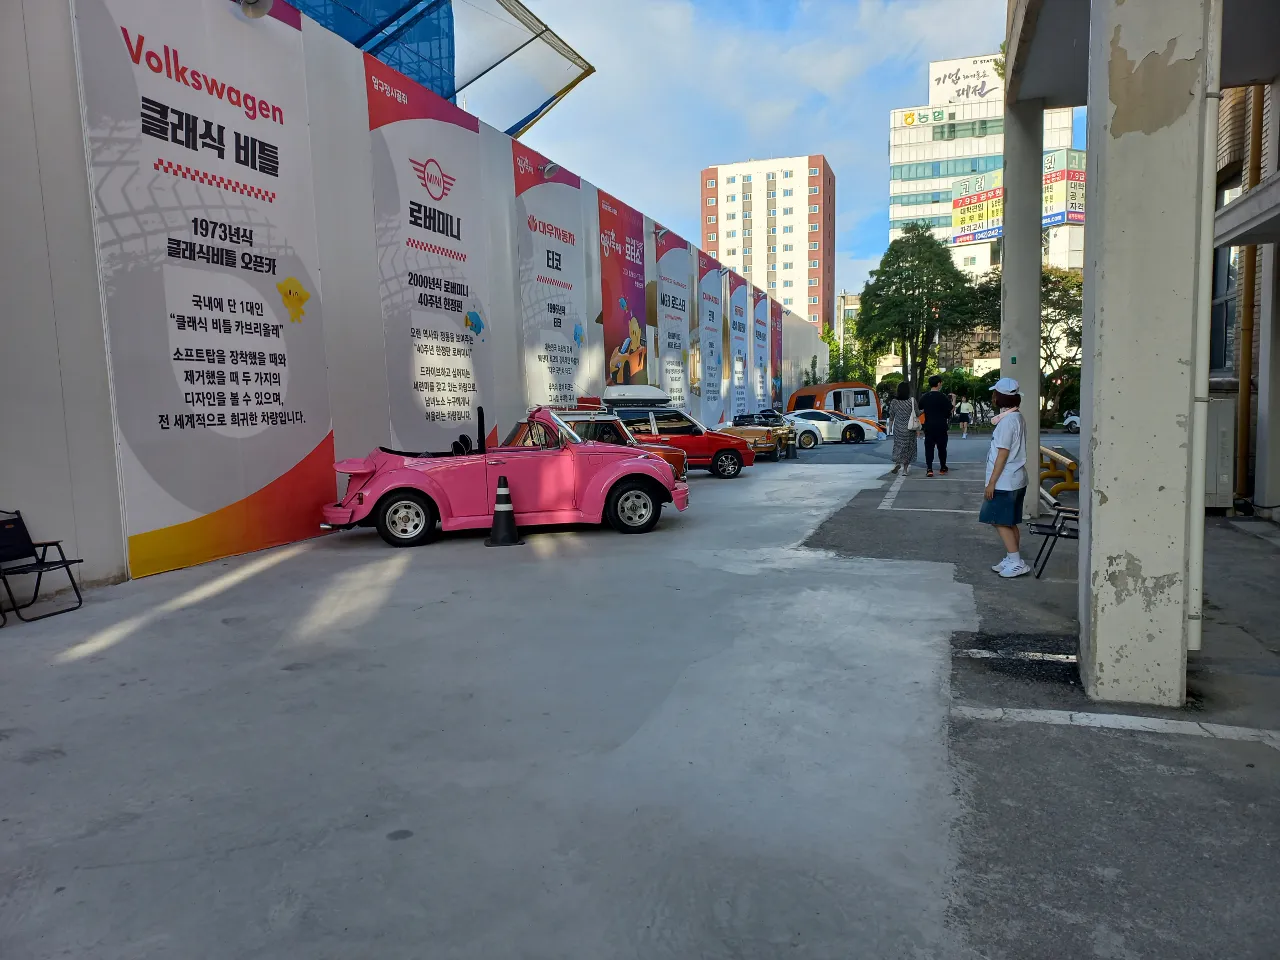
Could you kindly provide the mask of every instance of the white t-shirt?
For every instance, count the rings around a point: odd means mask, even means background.
[[[995,485],[996,489],[1012,491],[1026,487],[1028,483],[1026,468],[1026,424],[1019,412],[1011,412],[999,421],[994,428],[986,462],[985,478],[989,484],[1000,449],[1009,449],[1009,455],[1004,468]]]

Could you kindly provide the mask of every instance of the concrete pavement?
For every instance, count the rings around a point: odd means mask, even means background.
[[[527,546],[486,550],[481,533],[398,552],[363,530],[92,592],[82,612],[0,633],[0,958],[689,958],[1161,958],[1274,956],[1280,827],[1280,751],[1264,743],[1059,723],[1099,712],[1131,725],[1126,709],[1088,703],[1063,661],[970,658],[965,651],[1067,652],[1074,636],[1074,544],[1064,545],[1046,580],[1001,581],[988,571],[996,540],[972,518],[985,437],[953,453],[953,475],[901,484],[887,510],[886,445],[830,446],[725,482],[694,474],[692,507],[639,538],[593,529],[525,533]],[[1189,710],[1153,715],[1262,726],[1256,702],[1277,697],[1263,669],[1250,688],[1221,672],[1215,694]],[[1241,653],[1275,618],[1219,610]],[[1041,721],[980,719],[991,708],[1020,708]],[[1243,554],[1262,570],[1274,556]]]
[[[798,546],[800,540],[859,490],[880,488],[879,467],[765,464],[732,483],[695,475],[692,508],[642,538],[595,530],[526,534],[527,547],[486,550],[479,537],[452,537],[420,550],[394,551],[363,531],[94,592],[83,612],[4,633],[7,665],[0,683],[0,810],[0,956],[17,957],[534,957],[847,956],[852,937],[868,957],[971,956],[947,924],[947,881],[956,864],[951,832],[959,807],[946,750],[950,634],[975,625],[972,595],[942,564],[856,560]]]

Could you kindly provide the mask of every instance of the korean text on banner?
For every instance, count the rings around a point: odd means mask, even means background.
[[[751,412],[757,412],[770,406],[768,378],[769,364],[769,332],[768,300],[766,292],[752,287],[752,334],[750,346],[751,390]]]
[[[516,201],[518,265],[523,332],[525,402],[531,406],[541,404],[568,404],[587,391],[585,355],[586,345],[586,269],[580,179],[513,139],[513,171]]]
[[[691,359],[691,375],[697,376],[697,383],[693,388],[694,393],[699,395],[699,407],[700,419],[711,428],[724,421],[724,400],[722,392],[722,379],[724,350],[722,340],[723,316],[723,277],[721,265],[713,257],[698,253],[698,297],[699,335],[697,357]]]
[[[599,191],[599,217],[603,342],[605,361],[605,379],[607,384],[649,384],[644,261],[644,219],[642,214],[603,191]]]
[[[749,398],[748,363],[750,318],[748,311],[749,294],[747,281],[736,273],[729,272],[730,305],[729,336],[730,375],[729,384],[731,403],[730,417],[749,413]]]
[[[137,577],[311,536],[317,532],[321,505],[333,497],[332,450],[300,18],[290,4],[277,0],[270,18],[252,22],[226,0],[77,0],[75,22],[93,186],[98,265],[104,293],[130,572]]]
[[[770,345],[770,378],[772,407],[777,410],[782,410],[784,399],[782,395],[783,373],[783,307],[781,303],[771,299],[769,303]]]
[[[657,344],[660,358],[661,384],[674,407],[689,410],[686,370],[690,359],[687,341],[690,320],[692,273],[692,253],[688,242],[666,228],[655,224],[659,290]]]
[[[487,246],[481,224],[480,143],[478,120],[367,54],[365,64],[372,146],[375,237],[383,312],[392,440],[397,447],[419,451],[450,449],[452,441],[475,437],[478,409],[486,403],[485,391],[491,382],[491,331],[483,300],[487,290]]]

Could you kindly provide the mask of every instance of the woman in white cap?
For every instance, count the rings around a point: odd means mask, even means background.
[[[1004,376],[994,385],[992,398],[997,414],[993,419],[994,428],[986,462],[985,499],[980,512],[980,522],[994,525],[1006,550],[1006,556],[991,568],[1003,578],[1015,578],[1031,571],[1020,555],[1020,526],[1028,480],[1026,465],[1026,425],[1019,409],[1021,400],[1018,381]]]

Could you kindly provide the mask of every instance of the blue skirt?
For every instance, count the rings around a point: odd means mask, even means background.
[[[1016,527],[1021,523],[1025,496],[1027,487],[1014,490],[996,490],[991,500],[983,500],[979,517],[980,522],[993,525]]]

